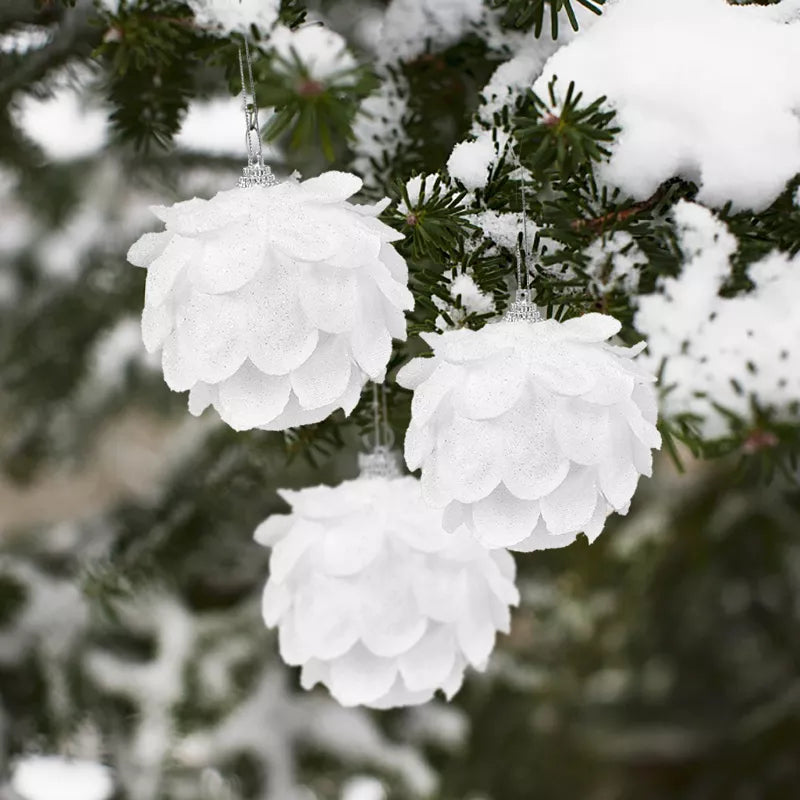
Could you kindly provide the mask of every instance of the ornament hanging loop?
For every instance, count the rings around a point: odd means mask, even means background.
[[[246,128],[246,144],[248,155],[248,163],[237,183],[240,188],[247,188],[255,186],[273,186],[277,182],[269,166],[264,165],[258,108],[250,52],[247,38],[243,37],[244,53],[241,45],[238,52],[240,74],[242,90],[242,103]]]
[[[512,147],[511,151],[517,168],[520,174],[520,191],[522,214],[522,241],[517,249],[517,285],[515,298],[508,307],[504,317],[508,321],[516,321],[539,322],[542,318],[533,300],[533,294],[530,284],[530,270],[531,252],[528,231],[527,192],[523,170],[516,147]]]
[[[365,447],[369,452],[358,454],[358,464],[361,476],[366,477],[395,478],[401,476],[400,459],[400,453],[392,448],[396,439],[394,433],[388,422],[388,415],[385,386],[381,385],[379,398],[378,384],[373,383],[373,431],[372,436],[366,435],[362,437]]]

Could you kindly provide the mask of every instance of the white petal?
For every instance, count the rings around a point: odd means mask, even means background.
[[[167,337],[173,332],[175,321],[171,309],[166,305],[155,306],[145,305],[143,309],[141,324],[142,328],[142,337],[145,348],[149,353],[154,353],[162,347]]]
[[[442,518],[442,525],[445,531],[451,534],[458,530],[459,527],[465,523],[465,505],[457,501],[452,501],[445,507]]]
[[[164,342],[162,354],[162,369],[165,381],[172,391],[187,391],[199,380],[197,358],[195,349],[186,345],[186,338],[180,335],[180,331],[174,331]]]
[[[407,687],[413,691],[437,688],[444,684],[451,672],[455,663],[456,645],[452,630],[448,626],[438,625],[431,628],[421,640],[410,650],[401,656],[399,662],[400,673]]]
[[[328,336],[320,340],[314,353],[299,367],[291,373],[291,384],[301,406],[310,409],[319,408],[335,402],[343,395],[349,384],[352,364],[351,357],[345,340],[339,336]]]
[[[248,190],[234,189],[219,192],[209,200],[194,198],[176,203],[169,207],[153,206],[149,209],[166,223],[167,229],[176,233],[189,236],[226,228],[249,215],[251,202],[256,195],[244,194]]]
[[[497,429],[489,422],[469,420],[454,413],[452,421],[438,441],[438,455],[439,469],[447,472],[453,491],[453,498],[465,503],[472,503],[489,495],[500,482],[502,475],[502,451]]]
[[[598,471],[599,487],[608,502],[614,509],[619,510],[628,505],[635,492],[639,476],[638,472],[633,461],[632,436],[627,427],[622,421],[618,419],[613,426],[613,445],[599,465]]]
[[[356,323],[350,338],[353,356],[363,371],[374,381],[382,382],[392,349],[391,339],[382,316],[380,304],[373,298],[371,303],[368,297],[362,297],[360,301],[356,319]]]
[[[493,550],[491,554],[493,567],[485,570],[485,574],[490,588],[497,598],[506,605],[518,606],[520,601],[520,594],[514,582],[516,575],[516,566],[513,556],[506,550]]]
[[[644,444],[653,449],[660,449],[661,445],[661,436],[654,424],[646,420],[640,408],[632,399],[619,405],[618,407],[624,416],[630,428],[640,441]]]
[[[457,636],[460,647],[470,664],[479,669],[483,669],[495,645],[496,632],[489,612],[481,598],[472,595],[468,613],[462,614],[457,624]]]
[[[200,416],[208,407],[216,402],[218,398],[218,390],[216,386],[210,385],[200,381],[192,386],[189,393],[188,405],[188,409],[191,414],[195,416]]]
[[[539,501],[522,500],[512,495],[504,485],[500,484],[491,494],[473,505],[473,521],[475,536],[486,546],[492,548],[500,548],[514,545],[526,538],[534,530],[539,518]]]
[[[300,366],[313,353],[318,341],[318,331],[307,318],[299,303],[297,276],[292,273],[291,266],[283,262],[267,275],[261,275],[238,293],[245,299],[245,292],[250,292],[251,296],[246,309],[245,322],[248,326],[249,341],[246,345],[250,358],[262,372],[275,375],[286,374]]]
[[[572,467],[568,476],[558,488],[541,500],[541,512],[550,532],[557,535],[581,530],[589,521],[595,509],[597,498],[597,488],[594,470],[587,467]]]
[[[173,236],[163,251],[150,265],[148,269],[145,287],[145,304],[156,306],[163,304],[172,290],[178,275],[199,253],[199,248],[197,242],[180,236]]]
[[[643,444],[637,439],[632,439],[632,455],[635,468],[640,474],[646,477],[651,477],[653,472],[653,455],[651,450],[648,446]]]
[[[586,465],[596,464],[608,456],[611,446],[609,412],[607,407],[591,404],[579,399],[566,398],[556,405],[554,419],[554,431],[561,450],[565,456],[575,463]]]
[[[407,337],[407,327],[405,315],[403,311],[395,307],[384,298],[382,300],[383,318],[390,336],[394,339],[405,341]]]
[[[457,412],[466,417],[477,420],[497,417],[506,412],[516,404],[525,388],[526,381],[525,364],[515,351],[506,351],[489,359],[473,363],[465,371],[464,379],[455,388],[454,407]]]
[[[549,532],[544,519],[540,519],[539,523],[536,528],[529,537],[510,548],[517,552],[529,552],[560,548],[571,545],[577,537],[577,532],[555,535]]]
[[[429,426],[415,424],[413,417],[406,431],[404,449],[405,459],[409,469],[413,471],[419,468],[423,462],[432,450],[435,444],[435,438]]]
[[[359,589],[362,599],[360,612],[361,637],[365,646],[376,655],[387,657],[395,657],[411,648],[424,634],[428,624],[426,617],[422,615],[415,602],[412,587],[412,575],[410,570],[393,567],[389,569],[370,569],[359,576]]]
[[[586,535],[590,543],[593,543],[603,530],[609,511],[607,505],[600,499],[594,513],[589,523],[585,526],[583,531]]]
[[[534,354],[531,360],[530,369],[535,378],[535,383],[550,392],[561,395],[572,396],[582,395],[593,389],[597,382],[597,373],[587,358],[580,345],[550,344],[542,353]]]
[[[530,395],[514,409],[499,421],[504,454],[503,481],[512,494],[522,499],[535,500],[548,494],[561,484],[569,471],[569,461],[561,451],[554,434],[554,420],[556,403],[553,397],[542,393],[537,395]]]
[[[291,610],[283,619],[278,629],[279,639],[279,651],[282,659],[290,666],[298,666],[309,660],[311,654],[306,644],[298,635],[294,620],[294,614]]]
[[[358,302],[358,282],[354,272],[347,270],[339,270],[323,264],[300,264],[301,283],[298,291],[302,309],[312,324],[321,330],[332,333],[340,333],[352,330],[355,324]]]
[[[423,334],[422,336],[438,356],[454,364],[465,364],[490,358],[500,355],[513,348],[513,339],[509,338],[508,342],[498,341],[496,334],[498,329],[505,332],[505,323],[497,323],[490,326],[486,326],[479,331],[473,331],[469,329],[461,329],[440,334]]]
[[[509,634],[511,627],[511,611],[508,605],[498,600],[495,596],[489,597],[489,603],[488,607],[493,626],[494,626],[497,633]]]
[[[325,203],[336,203],[344,201],[361,190],[363,183],[359,177],[351,173],[336,171],[327,171],[314,178],[308,179],[300,183],[298,188],[307,200]]]
[[[357,599],[355,588],[348,582],[341,579],[318,574],[314,574],[300,586],[294,599],[295,623],[298,637],[302,640],[312,656],[326,660],[340,657],[353,647],[358,639],[358,627],[356,623]]]
[[[320,541],[324,533],[324,527],[301,519],[295,521],[290,532],[274,545],[271,555],[269,567],[271,579],[282,582],[289,576],[312,545]]]
[[[637,404],[645,420],[652,425],[656,424],[658,416],[658,404],[656,391],[653,383],[639,383],[635,388],[632,395],[633,402]]]
[[[424,425],[429,422],[454,387],[463,377],[463,371],[447,363],[432,359],[436,364],[434,369],[428,378],[415,389],[411,404],[412,418],[417,425]]]
[[[315,409],[306,409],[302,408],[294,395],[292,394],[284,412],[269,423],[260,427],[265,430],[281,430],[319,422],[325,419],[335,411],[340,408],[344,411],[345,415],[349,415],[358,402],[363,384],[366,380],[357,369],[352,369],[349,383],[345,393],[332,404]]]
[[[442,687],[442,689],[448,701],[451,700],[460,689],[463,683],[465,665],[462,658],[458,657],[455,665],[449,677]]]
[[[254,533],[254,540],[259,544],[266,547],[272,547],[285,537],[289,532],[294,522],[293,516],[285,514],[274,514],[259,524]]]
[[[247,361],[232,377],[219,384],[217,408],[222,419],[235,430],[247,430],[267,424],[280,414],[287,405],[290,392],[290,381],[288,376],[276,376],[266,375],[256,368],[251,362]]]
[[[442,515],[440,511],[421,502],[422,497],[414,497],[415,504],[405,504],[397,508],[397,512],[388,514],[385,522],[387,535],[391,541],[402,542],[418,553],[439,553],[451,546],[452,538],[442,528],[441,523]],[[415,487],[415,496],[420,492],[419,483],[415,478],[409,476]]]
[[[349,225],[344,229],[322,213],[322,207],[287,205],[282,214],[264,221],[265,232],[271,244],[280,252],[281,256],[297,261],[314,262],[334,261],[338,267],[340,260],[336,255],[347,246],[346,238],[352,231],[353,226]],[[343,267],[352,266],[347,263],[341,263]]]
[[[589,313],[582,316],[567,320],[562,323],[562,328],[573,340],[587,342],[598,342],[605,341],[620,332],[622,326],[620,322],[613,317],[597,313]]]
[[[131,246],[127,254],[127,258],[128,262],[137,267],[146,267],[163,252],[173,235],[171,232],[164,232],[154,233],[145,233]]]
[[[423,382],[428,380],[440,363],[438,359],[434,358],[417,357],[410,361],[397,372],[396,380],[399,385],[405,388],[413,390],[418,388]]]
[[[313,520],[333,520],[358,513],[364,510],[373,508],[375,504],[375,497],[370,485],[359,479],[342,482],[337,486],[318,485],[297,491],[287,490],[278,490],[279,496],[292,506],[294,512],[305,518]]]
[[[396,308],[409,311],[414,309],[414,300],[413,295],[404,283],[397,281],[390,272],[388,266],[381,261],[377,259],[358,271],[362,283],[373,280],[385,298]]]
[[[331,666],[329,688],[334,698],[345,707],[375,702],[390,690],[397,675],[397,665],[395,660],[381,658],[371,653],[362,646],[356,645],[348,653],[334,661]]]
[[[398,677],[389,691],[376,700],[366,704],[367,707],[378,710],[384,710],[401,707],[406,707],[418,705],[428,702],[433,698],[434,690],[426,690],[418,692],[414,692],[408,689],[402,679]]]
[[[466,612],[467,596],[467,575],[463,568],[456,566],[451,567],[438,562],[432,569],[422,569],[412,576],[413,592],[420,612],[431,619],[441,622],[452,623],[456,621]]]
[[[232,295],[213,295],[193,293],[177,324],[177,332],[181,341],[182,349],[193,349],[199,378],[207,383],[215,384],[233,375],[243,364],[247,356],[246,309],[240,299]]]
[[[222,230],[210,237],[204,238],[202,252],[195,267],[191,272],[191,280],[198,291],[209,293],[222,293],[236,290],[245,285],[262,267],[267,243],[256,227],[245,220]]]
[[[274,628],[280,621],[291,605],[291,594],[285,586],[273,580],[268,580],[263,591],[261,608],[262,612],[262,616],[267,627]]]
[[[594,404],[609,405],[620,403],[631,396],[634,388],[634,378],[629,372],[621,368],[617,362],[613,361],[611,356],[604,352],[598,360],[597,365],[598,376],[597,381],[591,390],[581,395],[581,399]]]
[[[387,267],[394,280],[405,286],[407,285],[409,276],[408,266],[405,260],[391,244],[386,243],[381,246],[379,253],[379,258]],[[399,236],[400,239],[405,238],[400,234],[390,227],[380,223],[385,228],[391,233],[393,239]]]
[[[370,514],[348,515],[342,524],[333,527],[325,533],[322,544],[321,559],[321,566],[327,574],[335,576],[349,576],[360,572],[373,562],[381,551],[384,541],[384,535],[379,526],[370,523]]]
[[[300,680],[302,688],[308,691],[312,689],[319,683],[327,685],[329,683],[330,667],[330,663],[314,658],[312,658],[302,665],[301,676]]]

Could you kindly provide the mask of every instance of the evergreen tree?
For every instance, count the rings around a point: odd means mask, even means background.
[[[0,467],[0,791],[9,794],[14,763],[34,753],[73,755],[109,764],[119,800],[255,799],[525,800],[529,798],[788,798],[800,786],[797,625],[799,602],[800,331],[792,302],[800,286],[800,79],[787,54],[800,52],[800,4],[795,0],[737,3],[720,0],[241,0],[5,0],[0,8]],[[472,675],[455,701],[388,713],[339,708],[321,689],[303,693],[258,613],[269,558],[251,539],[258,522],[286,508],[275,490],[336,483],[356,474],[356,456],[374,426],[369,389],[353,413],[283,432],[233,432],[209,410],[198,420],[187,416],[184,397],[170,392],[139,341],[144,274],[125,263],[125,251],[140,234],[157,227],[146,208],[234,187],[245,155],[238,55],[245,37],[250,47],[267,160],[279,178],[348,169],[364,179],[362,200],[392,199],[381,217],[400,233],[415,301],[406,342],[395,342],[386,387],[389,422],[399,443],[410,419],[411,394],[393,382],[398,366],[429,349],[418,333],[483,326],[509,307],[520,262],[544,316],[564,320],[598,310],[621,320],[623,343],[649,342],[645,362],[660,375],[662,457],[625,518],[613,518],[599,542],[517,557],[522,604],[486,675]],[[221,139],[229,129],[242,140],[242,157],[187,129],[193,119]]]

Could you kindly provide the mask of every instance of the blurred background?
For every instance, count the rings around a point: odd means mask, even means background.
[[[147,208],[234,186],[245,154],[240,100],[230,91],[234,51],[224,39],[176,69],[174,106],[147,105],[152,78],[131,67],[123,79],[110,69],[121,29],[114,27],[115,4],[3,1],[0,10],[0,797],[4,800],[525,800],[786,800],[800,794],[800,493],[788,475],[758,481],[739,471],[739,454],[703,463],[682,452],[683,472],[664,455],[651,481],[643,481],[628,517],[612,519],[599,542],[517,557],[523,601],[485,674],[471,674],[455,701],[382,714],[338,707],[322,689],[302,693],[296,673],[279,660],[276,638],[261,622],[260,595],[268,570],[268,554],[251,540],[256,523],[281,506],[274,489],[335,482],[356,474],[355,432],[339,420],[334,431],[235,434],[208,412],[198,420],[186,414],[184,397],[170,393],[140,342],[139,321],[145,274],[125,263],[126,250],[141,233],[158,227]],[[394,157],[392,178],[437,170],[468,129],[481,87],[503,56],[471,33],[458,43],[439,40],[437,56],[413,54],[405,76],[429,116],[416,119],[423,145]],[[330,75],[371,59],[369,48],[386,10],[383,2],[312,3],[334,34],[329,63],[299,77],[265,56],[257,68],[265,83],[264,108],[289,96],[334,96],[348,126],[375,85],[365,71],[338,83]],[[349,142],[332,127],[328,143],[287,132],[264,152],[278,175],[369,161],[371,117]],[[137,147],[124,111],[152,107],[152,128],[169,146]],[[396,191],[372,159],[373,191]],[[743,447],[755,453],[773,443],[755,434]],[[282,3],[283,20],[296,12],[295,3]],[[449,98],[434,105],[428,90]],[[431,16],[415,23],[430,32]]]

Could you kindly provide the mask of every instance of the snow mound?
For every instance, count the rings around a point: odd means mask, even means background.
[[[533,88],[543,98],[554,74],[563,93],[572,80],[588,100],[606,94],[610,106],[616,109],[622,129],[608,164],[599,167],[599,178],[639,199],[647,198],[665,180],[677,175],[700,184],[699,201],[717,207],[731,200],[736,208],[760,210],[769,205],[800,170],[800,72],[797,68],[797,54],[800,50],[800,25],[795,2],[773,6],[733,6],[723,0],[620,0],[608,5],[599,21],[552,56]]]

